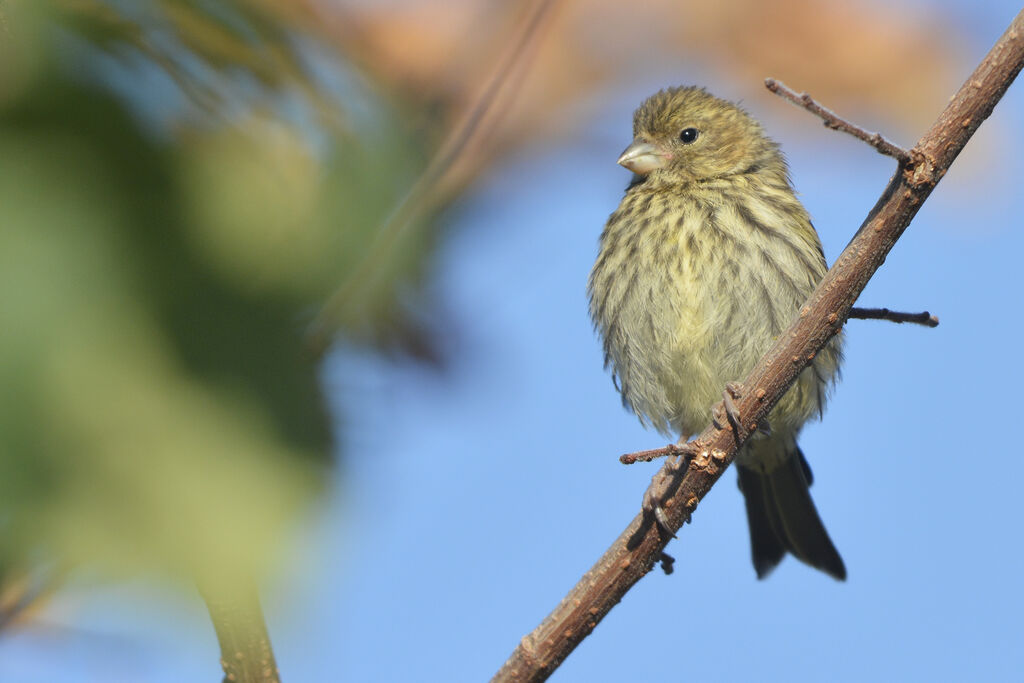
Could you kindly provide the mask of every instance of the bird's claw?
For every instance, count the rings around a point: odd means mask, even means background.
[[[657,523],[659,530],[669,537],[676,538],[665,510],[662,504],[662,500],[670,487],[670,483],[676,480],[687,468],[691,459],[695,456],[700,447],[694,442],[689,442],[684,435],[676,445],[678,453],[670,458],[665,467],[652,478],[652,483],[645,492],[642,505],[643,513],[651,517]]]
[[[734,403],[734,399],[739,399],[743,394],[743,387],[740,383],[730,382],[726,386],[722,393],[723,399],[722,403],[715,406],[712,412],[713,425],[720,430],[725,429],[727,423],[731,428],[738,439],[742,431],[742,424],[740,414]]]
[[[732,399],[738,399],[742,397],[743,393],[743,386],[735,382],[731,382],[726,384],[723,394],[723,403],[729,420],[737,431],[741,423],[739,413]]]
[[[657,524],[660,530],[675,539],[676,535],[672,529],[666,513],[661,503],[652,492],[653,485],[645,492],[642,507],[644,512],[652,516]]]

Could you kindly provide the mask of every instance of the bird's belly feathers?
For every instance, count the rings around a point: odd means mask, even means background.
[[[772,242],[770,234],[747,228],[739,216],[722,206],[711,212],[695,207],[665,212],[655,220],[640,223],[611,220],[602,241],[602,252],[591,276],[592,315],[604,335],[607,362],[612,365],[624,400],[643,419],[665,434],[692,434],[705,427],[726,383],[742,380],[791,320],[824,271],[824,266],[807,268],[807,259],[790,254],[790,246]],[[839,363],[835,344],[805,371],[773,412],[772,421],[780,417],[797,428],[820,408],[824,386]]]
[[[727,382],[740,380],[760,356],[761,348],[758,321],[748,319],[746,325],[740,324],[737,301],[743,293],[735,281],[715,285],[706,272],[711,269],[696,265],[682,253],[667,250],[663,253],[677,263],[666,268],[654,266],[651,254],[635,263],[637,285],[624,293],[614,326],[630,332],[618,335],[610,351],[624,400],[662,432],[691,434],[708,423],[711,406],[718,401]]]

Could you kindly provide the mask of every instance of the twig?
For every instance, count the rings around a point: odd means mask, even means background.
[[[1024,14],[1022,10],[906,159],[852,240],[803,307],[800,314],[742,383],[746,390],[735,404],[745,424],[760,424],[804,368],[839,330],[859,295],[943,175],[1024,65]],[[655,566],[668,541],[649,517],[639,513],[612,545],[543,622],[520,643],[492,681],[544,681],[636,583]],[[697,439],[714,458],[693,458],[683,476],[678,478],[662,505],[673,529],[678,530],[731,462],[738,447],[731,431],[719,431],[709,425]],[[672,460],[658,472],[671,472]]]
[[[674,570],[675,557],[663,552],[660,555],[659,560],[663,571],[665,575],[671,575]]]
[[[620,456],[620,462],[627,465],[639,462],[649,462],[658,458],[685,454],[687,451],[676,444],[670,444],[665,447],[629,453]]]
[[[31,609],[38,606],[61,587],[67,575],[67,569],[63,567],[49,571],[40,569],[30,575],[20,576],[12,581],[6,574],[0,574],[0,584],[13,583],[12,587],[0,585],[0,633],[22,618]]]
[[[910,164],[912,160],[908,151],[891,142],[878,133],[871,133],[851,122],[841,117],[834,112],[818,103],[807,93],[797,93],[781,82],[768,77],[764,82],[767,89],[822,118],[825,126],[831,129],[848,133],[876,148],[880,153],[895,158],[902,164]]]
[[[913,323],[932,328],[939,326],[939,319],[927,311],[919,313],[908,313],[892,311],[886,308],[870,308],[852,307],[847,318],[867,320],[885,320],[897,323]]]
[[[325,351],[332,338],[341,311],[354,300],[358,293],[372,290],[371,284],[383,269],[378,266],[405,232],[413,226],[416,220],[434,207],[434,194],[441,180],[452,167],[472,141],[481,137],[482,122],[496,109],[499,94],[516,68],[524,68],[522,55],[536,39],[557,0],[538,0],[520,31],[511,42],[511,49],[506,52],[480,95],[474,102],[461,122],[454,127],[405,196],[399,200],[378,231],[362,259],[328,298],[310,326],[307,335],[307,346],[317,357]]]
[[[221,651],[221,664],[224,674],[223,683],[280,683],[280,678],[255,585],[245,579],[229,582],[221,580],[200,582],[199,587],[215,628]]]

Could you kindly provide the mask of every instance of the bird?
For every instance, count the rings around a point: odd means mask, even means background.
[[[768,136],[759,122],[742,108],[693,85],[663,89],[646,99],[633,114],[633,139],[617,161],[634,174],[618,207],[610,216],[600,236],[598,254],[587,283],[590,315],[603,344],[605,362],[624,403],[645,425],[677,440],[681,446],[707,425],[723,395],[739,396],[743,389],[736,382],[746,376],[791,321],[828,269],[821,241],[793,187],[780,146]],[[843,338],[840,332],[813,359],[736,455],[735,462],[748,520],[753,565],[759,580],[768,576],[787,554],[841,581],[846,579],[845,565],[822,522],[808,490],[814,477],[796,441],[804,423],[823,414],[826,398],[840,371]]]

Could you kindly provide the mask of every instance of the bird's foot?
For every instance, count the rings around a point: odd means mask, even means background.
[[[729,425],[737,435],[741,432],[742,425],[739,412],[734,403],[734,399],[739,399],[743,394],[743,387],[741,383],[729,382],[722,393],[723,401],[714,407],[712,414],[713,423],[716,429],[723,430]]]
[[[659,530],[675,539],[676,535],[672,529],[666,513],[660,501],[653,492],[656,485],[652,479],[652,485],[645,491],[642,507],[645,515],[649,515],[653,517],[658,526]]]
[[[652,518],[657,524],[660,531],[669,536],[676,538],[663,504],[664,499],[674,487],[679,479],[686,471],[692,458],[699,452],[699,447],[695,444],[682,439],[676,445],[677,455],[673,455],[666,464],[652,479],[652,483],[645,492],[642,505],[644,515]]]

